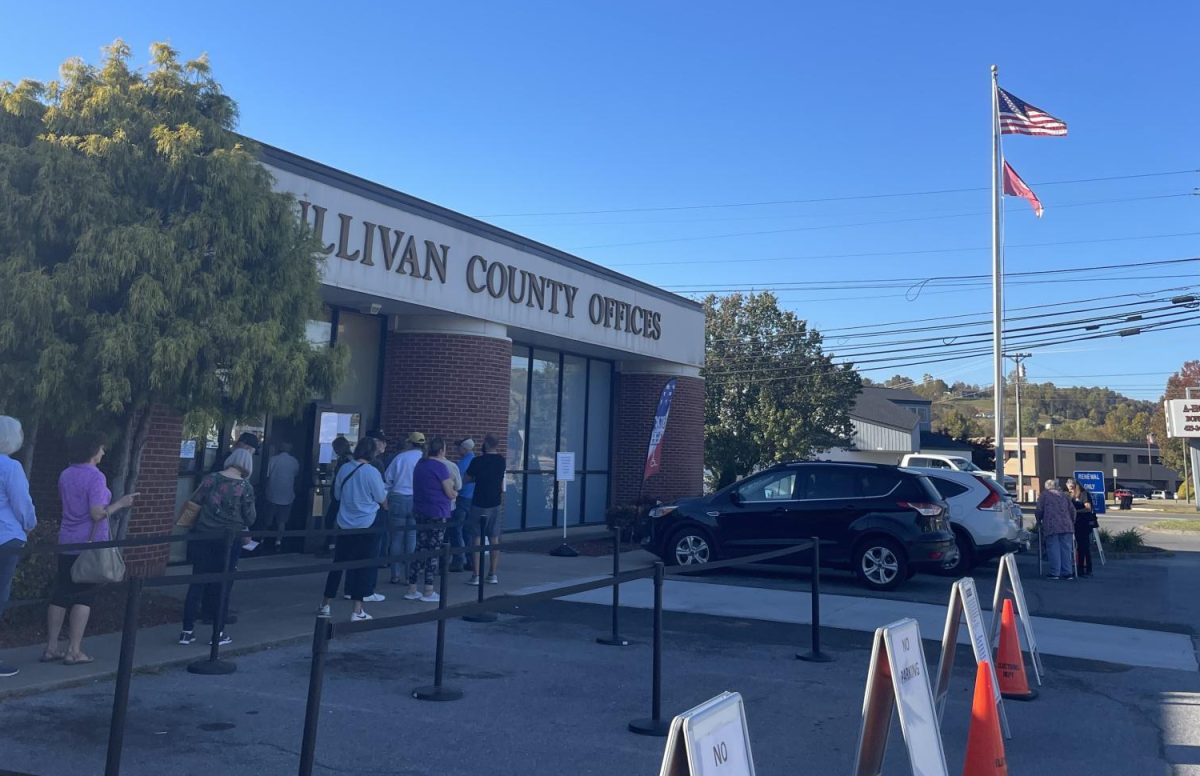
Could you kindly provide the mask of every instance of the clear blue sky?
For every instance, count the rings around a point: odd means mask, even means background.
[[[1150,237],[1200,231],[1200,174],[1039,186],[1043,182],[1199,169],[1200,112],[1195,37],[1200,21],[1198,4],[1091,2],[1022,4],[703,2],[208,3],[200,4],[61,3],[53,8],[4,0],[0,79],[50,79],[70,55],[97,61],[101,45],[123,36],[144,63],[149,43],[166,39],[188,57],[208,51],[217,77],[241,106],[241,130],[253,137],[494,223],[662,286],[769,287],[781,284],[988,274],[989,64],[998,64],[1002,87],[1069,122],[1068,138],[1005,137],[1005,155],[1047,206],[1039,222],[1022,200],[1006,199],[1009,272],[1071,268],[1200,255],[1200,235]],[[1167,374],[1198,354],[1197,328],[1033,349],[1028,377],[1068,384],[1106,384],[1140,398],[1157,398]],[[913,301],[902,287],[779,291],[783,303],[830,334],[833,351],[864,342],[833,337],[838,328],[955,315],[990,316],[990,289],[929,287]],[[1012,284],[1006,301],[1011,308],[1200,284],[1200,263],[1055,276],[1068,282]],[[881,380],[893,372],[990,382],[989,359],[985,357],[865,373]],[[668,210],[664,208],[945,190],[978,189],[960,193],[761,206]],[[512,215],[624,209],[638,212],[558,215]]]

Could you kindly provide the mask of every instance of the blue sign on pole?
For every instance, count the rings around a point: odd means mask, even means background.
[[[1105,493],[1105,483],[1103,471],[1074,471],[1074,479],[1090,494],[1095,514],[1104,514],[1106,510]]]

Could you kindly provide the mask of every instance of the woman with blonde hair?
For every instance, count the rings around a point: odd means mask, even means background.
[[[30,531],[37,525],[37,518],[29,490],[29,484],[22,465],[11,457],[23,444],[23,432],[19,420],[8,416],[0,416],[0,617],[2,617],[10,597],[12,580]],[[0,677],[10,677],[19,672],[17,668],[0,662]]]
[[[178,524],[192,527],[192,531],[199,534],[210,534],[232,531],[245,533],[255,521],[256,515],[254,490],[249,478],[253,469],[253,459],[249,450],[238,448],[229,454],[221,471],[206,475],[182,511]],[[183,620],[179,643],[187,646],[195,641],[194,628],[197,611],[204,599],[206,611],[213,612],[223,625],[228,615],[228,604],[232,581],[227,589],[222,611],[218,612],[222,582],[190,585],[183,608]],[[226,562],[224,537],[191,540],[189,550],[195,575],[223,572]],[[236,570],[242,542],[236,539],[232,544],[228,561],[230,570]],[[220,644],[229,644],[231,639],[222,628],[219,637]]]

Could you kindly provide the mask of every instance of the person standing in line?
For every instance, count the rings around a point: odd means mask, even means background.
[[[1038,499],[1035,511],[1046,546],[1050,569],[1049,579],[1074,579],[1073,568],[1072,540],[1074,535],[1076,510],[1068,497],[1062,493],[1055,478],[1045,480],[1043,491]]]
[[[128,494],[114,502],[105,477],[98,467],[106,452],[105,442],[99,435],[89,434],[70,440],[68,453],[71,464],[59,477],[59,491],[62,504],[62,517],[58,541],[60,545],[110,541],[110,516],[132,505],[138,493]],[[90,663],[94,660],[82,651],[82,639],[99,585],[75,583],[71,577],[71,569],[80,551],[58,552],[56,579],[47,612],[47,646],[41,658],[42,663],[61,660],[67,665]],[[69,646],[65,653],[58,651],[58,639],[69,610],[68,630]]]
[[[423,553],[440,551],[445,539],[445,522],[450,518],[456,494],[451,473],[456,467],[444,457],[445,443],[441,437],[432,437],[428,445],[428,455],[417,462],[413,474],[413,513],[417,530],[416,550]],[[433,556],[414,560],[410,563],[408,579],[409,587],[404,599],[438,603],[440,596],[433,588],[433,581],[439,571],[439,557]],[[417,590],[418,580],[423,577],[423,591]]]
[[[474,452],[474,440],[468,437],[457,442],[459,458],[455,467],[459,475],[458,484],[458,494],[452,515],[452,523],[449,529],[449,539],[451,546],[460,550],[452,558],[449,572],[460,572],[468,569],[470,562],[467,554],[468,538],[471,534],[471,527],[467,525],[474,492],[475,484],[466,482],[465,476],[471,462],[476,456]]]
[[[0,618],[2,618],[10,597],[12,581],[23,550],[28,540],[28,534],[36,527],[37,521],[35,508],[30,495],[29,484],[22,465],[11,457],[23,444],[23,431],[19,420],[8,416],[0,416]],[[0,677],[12,677],[20,671],[16,667],[0,662]]]
[[[422,433],[414,431],[409,434],[406,440],[406,449],[393,458],[384,475],[384,480],[389,492],[388,501],[390,541],[388,555],[395,556],[415,552],[416,539],[413,523],[413,474],[416,465],[425,455],[426,438]],[[390,584],[400,584],[403,578],[402,573],[405,564],[398,560],[392,560],[391,565]]]
[[[354,460],[339,469],[334,481],[334,496],[339,502],[337,517],[338,527],[355,533],[338,533],[334,556],[335,563],[365,560],[376,557],[377,535],[372,532],[361,531],[372,526],[379,508],[387,502],[387,492],[381,475],[371,463],[375,456],[377,448],[374,440],[366,437],[357,443],[354,453]],[[346,588],[353,603],[352,621],[371,620],[371,616],[363,608],[368,574],[376,573],[374,566],[345,570]],[[329,616],[331,600],[336,597],[343,575],[343,570],[329,571],[326,581],[323,601],[317,612],[322,616]]]
[[[388,509],[384,506],[377,510],[376,517],[371,527],[376,531],[375,557],[383,558],[388,552],[389,543]],[[370,464],[383,476],[390,458],[387,451],[388,443],[385,433],[381,428],[367,433],[367,437],[375,442],[375,457]],[[378,577],[378,568],[368,570],[365,576],[364,602],[376,603],[386,601],[386,596],[376,592]]]
[[[472,532],[478,534],[474,536],[474,544],[478,547],[486,536],[490,546],[488,553],[489,569],[485,580],[489,584],[498,584],[499,547],[502,524],[501,507],[506,466],[505,458],[497,452],[498,439],[494,433],[488,433],[483,440],[482,454],[470,462],[463,483],[474,483],[475,487],[468,524]],[[472,576],[467,584],[479,586],[481,571],[478,551],[471,555]]]
[[[248,449],[234,449],[226,459],[224,469],[205,477],[182,510],[179,524],[192,526],[191,531],[198,534],[224,533],[231,531],[244,535],[256,520],[255,492],[249,479],[253,471],[253,459]],[[241,541],[235,540],[229,548],[229,558],[225,554],[225,539],[216,538],[190,540],[189,547],[194,575],[224,572],[226,561],[231,572],[236,570],[242,547]],[[190,645],[195,641],[194,630],[197,612],[202,608],[214,618],[218,616],[221,600],[222,582],[190,585],[184,603],[179,644]],[[229,623],[229,602],[233,584],[231,580],[225,590],[224,611],[219,614],[223,625]],[[220,645],[231,643],[231,639],[223,629],[218,635]]]
[[[292,444],[283,441],[278,447],[279,452],[271,458],[267,468],[266,500],[269,508],[268,527],[279,534],[286,530],[296,496],[295,483],[300,471],[300,462],[292,454]],[[282,540],[278,535],[273,542],[277,553],[281,548]]]
[[[341,466],[353,460],[352,451],[350,443],[344,436],[338,435],[331,444],[334,459],[331,463],[333,475],[330,480],[330,487],[325,514],[324,528],[328,531],[332,531],[336,526],[338,503],[333,496],[332,485]],[[335,536],[332,532],[325,535],[325,542],[326,554],[332,555],[335,545]]]
[[[1093,571],[1091,545],[1093,528],[1098,527],[1098,523],[1090,493],[1073,478],[1067,481],[1068,495],[1076,511],[1074,530],[1078,576],[1083,578],[1090,577]]]

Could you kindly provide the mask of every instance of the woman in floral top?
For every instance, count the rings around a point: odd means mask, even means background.
[[[248,479],[252,472],[253,460],[249,452],[238,448],[227,457],[222,471],[206,475],[184,509],[179,523],[186,524],[194,519],[193,531],[202,535],[232,530],[242,532],[247,531],[256,519],[254,490]],[[189,587],[183,610],[183,623],[179,643],[187,646],[195,641],[194,626],[197,611],[204,598],[206,611],[217,612],[221,589],[221,582],[194,584]],[[189,543],[194,574],[217,573],[223,571],[226,560],[224,538],[196,540]],[[235,571],[241,548],[241,541],[234,541],[230,550],[229,569]],[[224,624],[228,606],[228,592],[219,619]],[[231,643],[223,629],[220,635],[220,644]]]

